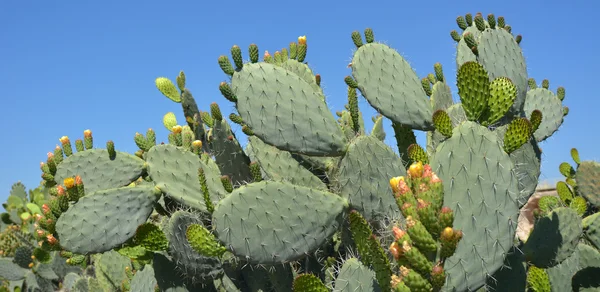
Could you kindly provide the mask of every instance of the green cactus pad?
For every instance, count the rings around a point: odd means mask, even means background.
[[[458,72],[457,79],[458,93],[460,96],[462,106],[465,111],[467,118],[471,121],[475,121],[479,119],[485,110],[488,102],[490,90],[490,83],[488,75],[483,66],[476,62],[467,62],[461,66]]]
[[[393,177],[406,175],[406,168],[401,160],[390,147],[377,139],[369,136],[360,136],[354,139],[348,148],[348,152],[341,161],[336,175],[337,179],[336,183],[337,187],[336,193],[340,193],[342,197],[347,198],[351,205],[363,215],[368,221],[380,219],[384,217],[393,217],[402,216],[394,198],[392,190],[389,184],[389,180]]]
[[[374,271],[365,266],[356,258],[347,259],[342,266],[335,281],[335,292],[377,292],[381,291],[376,279]]]
[[[157,285],[157,281],[154,274],[154,270],[151,265],[146,264],[141,271],[136,272],[136,273],[131,281],[131,292],[155,292],[155,286]]]
[[[155,84],[156,86],[162,94],[171,100],[177,103],[181,102],[180,94],[176,87],[170,79],[164,77],[160,77],[155,80]]]
[[[555,132],[556,132],[563,122],[564,115],[563,114],[563,108],[562,103],[554,93],[547,89],[543,88],[538,88],[527,91],[526,97],[523,108],[523,112],[530,113],[535,110],[538,110],[542,112],[542,120],[538,128],[534,134],[535,137],[538,142],[542,141],[549,137]]]
[[[545,291],[550,292],[551,290],[550,281],[547,273],[545,269],[540,268],[532,266],[528,269],[527,280],[527,287],[532,291],[539,291],[541,292]]]
[[[506,255],[513,243],[519,211],[517,202],[518,184],[513,163],[501,147],[495,134],[484,127],[472,122],[465,122],[453,130],[452,137],[441,143],[431,161],[432,167],[444,184],[444,205],[451,208],[455,213],[454,228],[462,231],[464,235],[457,247],[455,254],[447,259],[444,266],[447,276],[446,288],[461,291],[467,289],[477,289],[484,284],[488,275],[492,274],[502,266]]]
[[[600,270],[600,252],[596,249],[588,245],[580,243],[578,246],[578,251],[580,255],[579,267],[580,269],[573,275],[571,283],[572,283],[573,291],[598,291],[600,287],[600,282],[597,277]]]
[[[533,230],[523,248],[525,254],[526,260],[541,268],[547,268],[555,265],[566,259],[573,253],[576,248],[582,233],[582,226],[581,219],[577,213],[573,209],[563,207],[555,209],[551,212],[537,221]]]
[[[219,121],[215,120],[212,129],[212,138],[210,144],[216,162],[222,175],[228,175],[235,186],[239,185],[252,180],[252,176],[249,167],[250,159],[247,157],[238,141],[229,124],[226,120],[223,119]]]
[[[191,224],[202,224],[201,220],[198,216],[188,212],[182,211],[175,211],[164,228],[165,233],[169,240],[169,252],[178,270],[184,274],[194,283],[206,278],[214,278],[223,273],[222,265],[219,259],[215,257],[209,257],[201,255],[195,251],[187,239],[187,230]]]
[[[578,187],[576,191],[578,195],[580,195],[587,199],[589,203],[597,207],[600,207],[600,163],[593,161],[584,161],[579,164],[577,171],[576,177],[577,181],[577,185]]]
[[[509,124],[503,139],[504,145],[504,150],[509,154],[516,150],[526,143],[531,138],[532,130],[531,123],[525,118],[517,118]]]
[[[516,248],[513,248],[505,259],[504,266],[499,269],[490,277],[488,279],[486,284],[489,288],[485,291],[504,291],[508,292],[515,291],[525,291],[527,275],[526,265],[521,251]]]
[[[157,186],[168,196],[180,203],[199,210],[203,212],[207,211],[198,175],[198,169],[202,168],[205,173],[208,187],[211,198],[214,203],[220,198],[225,196],[226,192],[220,180],[220,173],[206,163],[202,162],[200,158],[192,153],[174,145],[165,144],[155,146],[148,152],[146,158],[148,165],[148,173]]]
[[[167,112],[163,117],[163,124],[165,127],[169,132],[172,131],[173,127],[177,125],[178,124],[177,121],[175,114],[172,112]]]
[[[446,109],[453,105],[453,100],[450,87],[446,84],[439,81],[434,84],[431,97],[430,96],[430,101],[432,108],[434,112],[441,109],[445,110]]]
[[[320,96],[324,102],[326,97],[324,97],[322,89],[317,83],[313,71],[309,68],[307,64],[302,63],[292,59],[289,59],[279,65],[283,68],[295,74],[299,77],[305,81],[310,84],[314,91],[320,93],[319,97]]]
[[[352,75],[358,83],[360,91],[370,104],[379,112],[394,122],[404,125],[413,129],[426,131],[433,129],[432,116],[432,110],[419,78],[403,57],[393,49],[383,44],[377,43],[364,44],[356,50],[352,60]]]
[[[5,279],[11,281],[16,281],[20,280],[24,278],[28,270],[21,267],[15,263],[13,261],[11,258],[0,258],[0,278]]]
[[[289,152],[280,150],[265,143],[257,137],[251,135],[248,139],[246,151],[253,160],[258,162],[265,176],[274,181],[286,181],[297,185],[309,187],[321,190],[327,190],[327,186],[317,177],[308,170],[300,165],[298,161],[294,159]]]
[[[213,225],[219,239],[232,253],[253,263],[274,264],[296,260],[319,247],[336,232],[341,223],[342,215],[348,204],[346,200],[335,194],[281,182],[272,182],[265,181],[240,187],[218,203],[213,214]]]
[[[138,179],[143,173],[145,169],[144,161],[136,156],[124,152],[116,151],[116,155],[112,160],[106,149],[92,149],[81,152],[78,152],[68,157],[58,165],[55,180],[58,184],[62,184],[65,178],[72,177],[79,175],[82,179],[86,193],[92,193],[98,191],[120,187],[128,185]]]
[[[374,124],[370,135],[381,141],[385,141],[386,134],[383,127],[383,116],[379,116],[375,119]]]
[[[541,174],[541,152],[537,144],[534,139],[530,139],[528,143],[526,143],[514,151],[509,154],[515,168],[514,169],[518,179],[519,194],[517,198],[520,207],[526,204],[531,195],[533,195],[538,184],[539,178]]]
[[[311,85],[297,75],[275,65],[264,63],[246,64],[241,71],[233,75],[231,83],[232,88],[238,99],[236,106],[241,117],[252,129],[254,134],[270,145],[293,152],[310,155],[337,156],[342,155],[345,149],[346,139],[326,105],[322,102],[322,94],[314,90]]]
[[[63,213],[56,223],[56,230],[62,247],[71,252],[81,254],[104,252],[120,245],[135,235],[137,228],[147,220],[153,210],[154,204],[159,198],[160,192],[152,186],[141,186],[137,187],[125,187],[95,192],[85,196]]]
[[[480,38],[482,33],[474,26],[470,26],[462,33],[462,37],[458,43],[456,57],[457,71],[464,63],[472,61],[477,61],[477,57],[469,46],[464,38],[465,34],[470,33],[476,41]]]
[[[294,280],[293,285],[293,292],[308,292],[306,291],[315,292],[327,292],[329,291],[319,278],[312,274],[301,274]]]
[[[600,249],[600,212],[594,214],[584,218],[582,222],[585,236],[596,248]]]
[[[479,39],[478,52],[479,50],[478,61],[485,68],[491,80],[501,77],[505,77],[511,80],[516,87],[517,91],[517,95],[511,110],[514,114],[520,112],[523,107],[528,86],[527,80],[528,80],[526,63],[521,49],[511,34],[504,29],[489,29],[484,31]],[[532,111],[526,111],[528,114]]]
[[[439,110],[433,113],[433,120],[436,130],[446,137],[450,137],[452,134],[452,125],[451,120],[448,114],[443,110]]]
[[[132,269],[131,260],[115,251],[113,250],[100,254],[94,254],[96,270],[96,276],[102,286],[109,288],[109,291],[116,291],[120,290],[121,284],[127,277],[126,270],[127,268]]]
[[[511,81],[511,80],[505,77],[499,77],[490,82],[490,91],[487,110],[485,113],[485,118],[484,125],[489,125],[493,124],[503,117],[510,109],[514,102],[517,96],[517,88]]]

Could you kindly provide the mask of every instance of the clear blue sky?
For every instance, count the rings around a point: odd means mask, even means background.
[[[273,53],[301,35],[307,35],[309,61],[315,72],[322,75],[322,81],[332,112],[343,109],[346,98],[346,86],[342,78],[351,73],[348,67],[353,47],[350,32],[373,27],[376,39],[393,46],[410,62],[421,78],[431,71],[434,62],[441,62],[456,94],[455,80],[455,44],[448,33],[456,27],[455,18],[468,12],[504,16],[515,34],[523,34],[522,45],[529,69],[529,75],[537,80],[549,79],[552,91],[558,86],[566,86],[565,104],[570,107],[570,113],[559,132],[542,145],[544,155],[542,180],[560,178],[557,167],[561,161],[570,161],[569,148],[577,146],[583,159],[595,159],[599,139],[596,131],[600,98],[594,90],[600,66],[598,38],[594,36],[600,4],[596,1],[375,1],[213,1],[15,1],[5,0],[0,9],[1,66],[0,143],[0,200],[4,201],[13,182],[22,181],[28,187],[36,187],[41,181],[39,164],[65,134],[73,140],[82,137],[85,129],[93,130],[96,146],[104,147],[106,141],[112,139],[118,149],[132,153],[137,149],[132,138],[136,132],[144,132],[150,127],[156,130],[160,140],[166,140],[167,133],[161,121],[165,112],[174,111],[182,123],[181,107],[161,95],[154,85],[155,77],[165,76],[174,79],[181,69],[187,74],[187,86],[193,93],[201,109],[207,110],[210,102],[217,101],[226,115],[232,112],[233,106],[220,95],[217,84],[227,79],[216,62],[220,54],[228,54],[231,46],[237,43],[246,53],[248,44],[256,43],[261,51],[268,50]],[[362,98],[360,104],[369,128],[373,111]],[[388,122],[386,142],[396,148],[394,138]]]

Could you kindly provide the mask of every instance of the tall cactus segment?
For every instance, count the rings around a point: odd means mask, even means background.
[[[372,41],[358,47],[352,59],[352,74],[362,94],[372,106],[382,114],[396,123],[404,125],[417,130],[431,130],[433,126],[431,118],[432,110],[427,99],[426,93],[416,73],[398,52],[384,44],[376,43]]]
[[[446,287],[450,290],[464,291],[468,289],[477,289],[485,283],[487,276],[492,274],[502,266],[505,257],[513,243],[519,210],[517,202],[518,188],[517,178],[513,170],[514,165],[509,156],[502,148],[495,134],[474,122],[465,122],[455,128],[452,137],[442,143],[431,160],[432,167],[444,184],[444,205],[450,207],[455,213],[454,227],[463,231],[464,235],[455,252],[446,262],[444,267],[447,275]]]
[[[240,187],[218,203],[212,217],[212,221],[219,240],[234,254],[252,263],[273,264],[283,263],[296,260],[315,250],[325,242],[339,227],[345,211],[349,206],[346,200],[334,194],[281,182],[270,182],[264,181]]]
[[[126,187],[98,192],[87,195],[61,215],[56,224],[56,230],[62,246],[69,251],[81,254],[96,253],[108,251],[122,244],[134,235],[137,228],[147,220],[153,210],[154,204],[158,199],[161,193],[152,186],[141,186],[134,188]]]

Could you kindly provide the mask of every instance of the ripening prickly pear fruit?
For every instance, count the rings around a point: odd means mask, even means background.
[[[416,211],[419,217],[419,221],[421,221],[426,228],[429,233],[435,238],[437,238],[442,230],[437,217],[437,213],[432,204],[422,199],[418,198],[417,201],[417,206]]]
[[[192,142],[192,152],[197,155],[200,155],[202,152],[202,141],[198,140],[196,140]]]
[[[218,58],[218,63],[221,69],[226,75],[233,76],[233,75],[235,72],[235,71],[228,57],[223,55]]]
[[[431,96],[432,92],[431,84],[428,78],[426,77],[425,77],[421,79],[421,83],[424,90],[427,96]]]
[[[424,252],[432,252],[437,250],[437,246],[435,241],[431,235],[420,221],[416,220],[411,216],[408,216],[406,219],[407,232],[414,243],[418,248]]]
[[[256,44],[253,44],[249,45],[249,54],[251,63],[257,63],[259,59],[259,50]]]
[[[351,35],[352,40],[354,44],[357,48],[361,47],[363,44],[362,38],[361,34],[357,31],[353,31]]]
[[[268,51],[265,51],[264,55],[263,53],[263,60],[265,63],[269,63],[271,64],[273,63],[273,59],[271,55]]]
[[[496,19],[494,15],[495,14],[488,14],[487,19],[489,25],[491,29],[495,29],[496,23]]]
[[[395,275],[392,275],[391,281],[392,289],[393,292],[411,292],[411,289],[406,286],[406,285],[399,276]]]
[[[563,87],[558,87],[557,90],[557,96],[561,101],[564,100],[565,96],[565,88]]]
[[[486,29],[486,25],[484,20],[482,16],[478,14],[478,15],[474,18],[475,24],[478,30],[482,32]]]
[[[222,114],[220,108],[217,103],[214,102],[210,104],[211,115],[213,119],[213,120],[221,122],[220,121],[223,119]]]
[[[242,132],[247,135],[249,136],[253,136],[254,134],[252,130],[249,126],[245,125],[242,128]]]
[[[250,171],[252,175],[254,182],[258,182],[262,181],[262,175],[261,171],[260,166],[257,162],[251,162],[249,165]]]
[[[434,71],[436,79],[440,82],[444,82],[445,80],[443,72],[443,69],[441,63],[438,62],[434,64]]]
[[[517,35],[515,38],[516,43],[519,44],[521,43],[522,39],[522,35]]]
[[[454,217],[453,210],[446,206],[444,206],[440,211],[438,218],[440,226],[444,229],[449,227],[452,228],[453,226]]]
[[[274,63],[277,64],[281,64],[283,61],[281,54],[279,51],[276,51],[274,54]]]
[[[406,217],[411,217],[415,220],[420,220],[419,215],[417,211],[417,204],[411,203],[410,203],[407,201],[400,206],[400,210],[403,216]]]
[[[344,79],[345,83],[350,87],[355,89],[358,88],[358,83],[350,76],[346,76]]]
[[[535,89],[537,88],[537,84],[534,78],[529,78],[528,80],[528,84],[530,91],[531,89]]]
[[[463,30],[466,30],[468,27],[467,23],[464,17],[462,16],[458,16],[456,20],[458,27]]]
[[[458,43],[462,38],[462,37],[456,30],[452,30],[450,34],[453,40]]]
[[[425,164],[429,164],[428,157],[428,156],[426,152],[420,145],[416,144],[411,144],[407,149],[407,153],[408,157],[413,163],[416,162],[421,162]]]
[[[429,282],[421,275],[415,271],[404,266],[400,266],[400,272],[402,280],[406,286],[411,290],[408,291],[432,291],[433,288]]]
[[[316,74],[315,77],[315,81],[318,87],[319,86],[321,85],[321,76],[320,74]]]
[[[307,53],[307,49],[306,36],[301,36],[299,37],[298,38],[297,58],[298,63],[299,62],[304,62]]]
[[[233,187],[232,182],[230,177],[226,175],[224,175],[220,178],[225,190],[229,193],[230,193],[233,191]]]
[[[86,129],[84,132],[84,145],[86,150],[92,149],[93,147],[93,139],[92,132],[90,129]]]
[[[422,177],[424,170],[423,164],[421,161],[417,161],[410,165],[408,170],[407,172],[408,176],[412,179],[414,178],[418,178]]]
[[[106,144],[106,148],[110,158],[113,159],[116,155],[115,146],[113,141],[112,140],[108,140]]]
[[[369,43],[373,43],[374,41],[374,34],[372,29],[371,28],[367,28],[364,30],[365,38],[366,42]]]
[[[297,43],[295,42],[291,42],[289,46],[290,50],[290,59],[294,59],[294,61],[297,57]]]
[[[497,19],[497,24],[499,28],[504,28],[506,24],[505,22],[505,18],[503,16],[499,16]]]
[[[243,66],[243,59],[241,50],[239,46],[235,45],[231,48],[231,54],[235,65],[237,70],[241,70],[241,69]]]
[[[411,268],[413,268],[415,271],[424,276],[428,276],[432,271],[433,266],[431,262],[416,248],[411,245],[408,241],[403,241],[400,246],[402,256],[405,257]]]
[[[230,121],[231,121],[236,124],[243,126],[244,123],[242,118],[240,118],[242,117],[233,113],[232,112],[229,116]]]
[[[542,88],[548,89],[549,87],[549,81],[548,79],[544,79],[542,82]]]
[[[82,139],[77,139],[75,142],[75,147],[77,151],[77,152],[81,152],[85,150],[84,144]]]

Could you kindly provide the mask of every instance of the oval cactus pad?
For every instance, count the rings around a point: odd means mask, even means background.
[[[338,195],[288,183],[264,181],[247,185],[234,190],[230,195],[218,203],[213,214],[213,222],[218,238],[232,253],[253,263],[268,264],[274,264],[292,261],[302,257],[318,248],[337,231],[341,223],[344,212],[348,206],[347,201]]]
[[[334,117],[323,101],[321,93],[314,90],[312,86],[296,74],[275,65],[265,63],[245,64],[242,70],[233,75],[231,82],[231,86],[237,97],[237,110],[242,118],[257,136],[266,143],[287,151],[314,156],[339,156],[343,154],[346,142],[343,132],[336,122]]]

